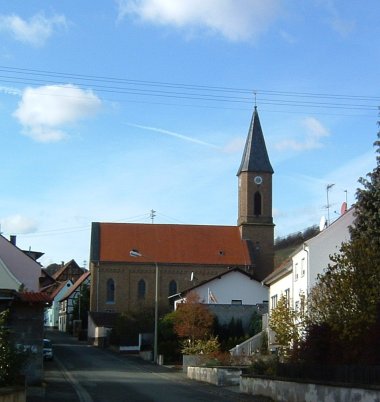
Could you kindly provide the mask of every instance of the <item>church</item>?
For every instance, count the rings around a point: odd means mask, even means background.
[[[153,307],[157,293],[159,309],[166,310],[170,308],[170,301],[168,297],[225,272],[237,268],[244,271],[253,279],[261,281],[273,271],[274,241],[274,228],[272,212],[272,176],[274,172],[269,159],[257,109],[255,106],[251,121],[240,166],[237,173],[238,181],[238,217],[236,226],[120,223],[93,222],[91,233],[90,268],[91,272],[91,292],[90,311],[95,312],[116,312],[135,311],[142,307]]]

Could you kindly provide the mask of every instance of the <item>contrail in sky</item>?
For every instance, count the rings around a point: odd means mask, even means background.
[[[154,127],[139,125],[138,124],[126,123],[130,126],[136,127],[138,128],[156,132],[171,136],[182,140],[195,143],[209,147],[215,148],[218,149],[219,147],[213,144],[202,141],[195,138],[183,135],[178,133],[163,129]]]

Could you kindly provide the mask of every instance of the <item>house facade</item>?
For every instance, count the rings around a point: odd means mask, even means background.
[[[197,285],[193,286],[178,294],[178,299],[175,304],[183,302],[189,292],[196,292],[201,303],[205,304],[244,305],[252,305],[268,303],[269,290],[267,286],[252,278],[252,276],[245,271],[238,268],[234,268],[224,272]]]
[[[316,283],[318,275],[322,274],[331,262],[330,256],[336,253],[339,253],[342,243],[350,240],[350,235],[349,228],[354,222],[354,207],[343,213],[340,217],[315,236],[302,244],[286,261],[263,281],[269,288],[269,306],[270,310],[276,307],[277,302],[282,295],[286,296],[292,308],[298,310],[302,307],[304,301],[312,288]]]
[[[45,327],[50,328],[58,328],[59,322],[59,315],[60,301],[68,291],[73,285],[73,283],[71,280],[67,280],[67,281],[60,283],[58,287],[49,295],[51,300],[51,305],[45,309],[44,317],[44,321]]]
[[[155,299],[156,273],[158,271],[158,299],[161,308],[169,308],[168,296],[188,288],[191,284],[190,280],[192,276],[200,281],[207,280],[232,268],[238,268],[260,282],[273,270],[273,235],[274,227],[272,213],[272,180],[273,170],[270,163],[258,114],[256,107],[252,118],[241,163],[237,173],[239,204],[237,226],[130,224],[93,222],[92,226],[90,259],[91,283],[91,312],[120,312],[137,309],[146,306],[152,307]]]
[[[13,239],[13,242],[0,235],[0,287],[3,288],[13,289],[17,291],[21,289],[31,292],[38,292],[40,288],[41,267],[39,263],[29,256],[15,245]]]
[[[64,332],[68,332],[73,329],[73,319],[80,320],[80,317],[73,317],[73,312],[75,303],[81,295],[82,290],[84,286],[89,286],[90,282],[90,273],[91,272],[87,271],[71,286],[65,294],[59,301],[59,314],[58,329]]]

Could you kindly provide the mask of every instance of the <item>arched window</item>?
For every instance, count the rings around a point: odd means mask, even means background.
[[[115,284],[113,279],[111,278],[110,277],[107,281],[106,286],[107,286],[106,297],[106,302],[109,303],[114,303],[115,301]]]
[[[137,294],[138,292],[138,299],[145,299],[146,291],[146,285],[145,280],[141,279],[140,280],[138,283]]]
[[[257,191],[254,195],[254,215],[257,216],[258,216],[262,214],[262,198],[260,193],[258,192]]]

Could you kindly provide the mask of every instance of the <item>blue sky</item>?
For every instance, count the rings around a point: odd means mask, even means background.
[[[270,158],[274,169],[274,219],[278,237],[316,225],[326,213],[326,185],[335,184],[329,192],[331,221],[337,217],[347,192],[348,203],[352,205],[359,178],[373,169],[375,164],[374,142],[376,138],[379,103],[380,25],[380,3],[376,0],[359,1],[309,0],[126,0],[93,2],[67,0],[63,2],[0,0],[0,116],[1,172],[0,222],[3,235],[17,234],[19,247],[46,252],[40,261],[45,265],[75,258],[79,264],[89,260],[90,222],[99,221],[150,223],[150,209],[156,210],[155,223],[236,225],[237,216],[237,173],[255,101],[255,96]]]

